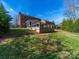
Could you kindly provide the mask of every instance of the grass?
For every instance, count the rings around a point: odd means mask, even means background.
[[[77,33],[78,34],[69,32],[64,31],[60,31],[52,34],[52,38],[57,39],[61,39],[64,45],[68,46],[70,49],[79,50],[79,34]]]
[[[52,39],[61,39],[62,40],[62,42],[65,46],[68,46],[68,48],[70,48],[70,49],[79,50],[79,33],[71,33],[71,32],[67,32],[67,31],[58,31],[58,32],[55,32],[51,34],[52,37]],[[26,35],[27,36],[26,34],[28,34],[28,32],[27,32],[29,29],[26,28],[11,28],[12,32],[13,35],[12,36],[14,36],[14,37],[20,37]],[[42,35],[41,34],[32,35],[32,36],[39,37],[39,38],[47,38],[49,34],[48,33],[42,34]],[[27,30],[27,31],[26,30]]]
[[[64,54],[61,54],[68,51],[64,51],[62,46],[68,46],[69,51],[70,49],[74,49],[72,50],[71,51],[75,50],[73,51],[78,51],[79,49],[79,34],[63,31],[57,31],[59,32],[55,32],[50,34],[51,35],[50,37],[48,33],[46,34],[47,33],[43,34],[33,35],[26,36],[28,35],[20,37],[19,37],[15,39],[14,40],[10,39],[5,40],[0,43],[0,56],[1,54],[0,59],[19,59],[17,58],[21,59],[25,59],[23,58],[30,59],[53,59],[51,58],[56,59],[58,58],[54,58],[58,55],[59,56],[60,55],[61,57],[61,55],[65,57]],[[62,40],[61,43],[57,41],[52,41],[56,39],[58,39]],[[56,52],[59,51],[62,50],[61,52]],[[71,57],[74,55],[72,53]],[[79,59],[79,58],[75,58],[75,59]],[[67,52],[70,53],[72,52]],[[66,58],[69,59],[70,59],[70,58]],[[21,30],[23,30],[22,28]]]
[[[9,28],[12,30],[31,30],[31,28]]]
[[[60,46],[56,44],[57,43],[49,39],[42,39],[30,36],[24,36],[26,37],[21,37],[17,38],[14,40],[12,40],[8,39],[4,41],[1,43],[0,44],[0,59],[53,59],[51,58],[56,59],[57,57],[58,52],[56,51],[59,51],[59,47],[58,49],[57,46],[61,47],[62,46],[60,43]]]
[[[18,35],[19,34],[24,35],[22,34],[27,34],[29,30],[30,32],[31,28],[10,28],[10,32],[13,33],[15,34],[13,35]]]
[[[6,35],[5,33],[5,37],[14,38],[21,37],[25,35],[33,34],[31,28],[10,28],[10,30]]]

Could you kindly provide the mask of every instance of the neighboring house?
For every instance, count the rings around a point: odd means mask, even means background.
[[[34,30],[39,33],[44,32],[50,32],[54,31],[54,27],[53,23],[45,20],[41,20],[41,19],[30,16],[20,13],[19,13],[17,21],[17,26],[23,28],[32,28],[30,29]]]

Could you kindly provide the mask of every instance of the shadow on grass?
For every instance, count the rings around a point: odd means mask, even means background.
[[[58,30],[54,30],[53,31],[41,32],[40,34],[44,33],[43,34],[53,33],[58,32]]]
[[[0,35],[0,39],[9,38],[14,38],[21,37],[25,35],[30,35],[34,34],[32,30],[26,29],[28,30],[24,29],[25,30],[21,29],[17,30],[19,29],[12,29],[10,30],[9,31],[9,32],[3,35]]]
[[[9,32],[3,35],[0,35],[0,39],[13,38],[21,37],[25,35],[28,36],[26,35],[38,34],[38,33],[35,32],[35,31],[28,29],[10,29]],[[40,33],[39,34],[46,34],[50,33],[59,32],[56,30],[51,32],[46,32],[42,33],[44,32]]]

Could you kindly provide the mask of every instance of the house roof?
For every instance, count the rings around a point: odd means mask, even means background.
[[[23,17],[30,20],[31,19],[32,19],[35,20],[33,19],[41,21],[41,19],[31,16],[24,14],[23,14],[20,12],[19,14]]]
[[[50,24],[54,24],[52,22],[45,20],[40,19],[35,17],[24,14],[20,12],[19,13],[23,18],[27,18],[25,20],[27,19],[32,20],[30,19],[35,20],[37,20],[41,22],[43,24],[47,24],[45,23]]]

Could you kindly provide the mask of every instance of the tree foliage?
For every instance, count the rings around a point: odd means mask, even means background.
[[[63,20],[61,28],[64,30],[72,32],[79,32],[79,18],[77,19],[73,20],[75,19],[65,19]]]
[[[9,21],[12,19],[10,15],[9,16],[7,11],[6,13],[6,11],[1,5],[0,7],[0,34],[6,33],[9,29]]]
[[[73,0],[64,0],[64,7],[65,7],[64,11],[64,15],[68,18],[73,18],[71,19],[75,18],[74,19],[77,17],[78,13],[75,12],[79,11],[77,2],[79,1]]]

